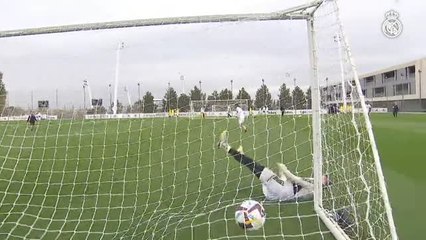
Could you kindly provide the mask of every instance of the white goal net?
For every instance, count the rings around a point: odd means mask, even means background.
[[[0,239],[284,239],[397,239],[384,179],[370,121],[367,113],[353,59],[339,19],[339,12],[336,1],[317,0],[282,10],[265,13],[180,17],[60,26],[0,32],[0,52],[17,48],[16,54],[0,55],[0,69],[7,87],[16,84],[8,93],[8,102],[0,119]],[[261,165],[279,174],[278,163],[284,163],[295,175],[309,179],[313,197],[298,201],[279,202],[267,199],[262,192],[262,183],[249,168],[217,145],[220,135],[225,129],[229,134],[229,145]],[[266,221],[263,227],[254,231],[243,230],[235,221],[235,209],[246,199],[258,200],[265,207]],[[40,112],[47,117],[31,124],[31,113]],[[323,175],[327,175],[332,183],[322,187]],[[237,92],[246,99],[227,97]],[[245,113],[243,117],[236,114],[237,105]],[[187,117],[199,113],[205,112],[207,117]],[[31,84],[24,72],[33,72]],[[49,104],[37,108],[37,101]],[[251,109],[265,114],[249,114]],[[20,57],[24,50],[29,57]]]
[[[317,78],[319,83],[320,106],[326,114],[319,115],[317,125],[321,130],[315,133],[322,136],[313,139],[321,150],[314,154],[314,170],[317,174],[318,179],[324,174],[331,176],[333,184],[329,187],[322,189],[321,183],[317,182],[317,190],[316,209],[325,220],[327,214],[334,222],[329,225],[337,225],[336,234],[343,238],[358,239],[397,239],[396,233],[379,157],[375,143],[366,105],[352,56],[338,14],[338,5],[332,1],[321,6],[316,12],[313,25],[313,29],[317,50],[314,55],[318,60],[316,67]]]

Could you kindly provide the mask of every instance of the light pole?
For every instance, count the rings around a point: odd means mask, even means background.
[[[421,96],[422,92],[422,84],[421,86],[422,81],[421,77],[422,71],[421,69],[418,69],[419,77],[419,100],[421,105],[422,94]]]
[[[170,82],[168,82],[167,97],[168,106],[167,106],[166,110],[169,111],[170,109],[170,84],[171,86]]]
[[[184,79],[184,75],[180,75],[180,79],[182,82],[182,94],[186,93],[185,92],[185,86]]]
[[[119,78],[118,80],[119,74],[119,68],[120,54],[120,50],[124,48],[124,42],[120,42],[117,47],[116,54],[116,58],[115,75],[114,92],[114,101],[112,109],[113,110],[113,114],[116,114],[117,112],[117,98],[118,86]]]
[[[329,80],[327,76],[325,80],[326,82],[326,102],[329,101],[328,94],[329,96],[329,91],[328,80]]]
[[[231,100],[233,97],[233,80],[230,80],[231,86]]]
[[[141,101],[141,97],[140,86],[141,85],[138,81],[137,85],[138,87],[138,97],[139,103]]]
[[[113,85],[109,84],[108,87],[109,85],[109,104],[111,111],[112,109],[112,97],[111,86]]]
[[[293,103],[294,109],[296,109],[295,100],[294,93],[296,93],[295,88],[296,90],[296,78],[293,79],[294,86],[293,95],[292,93],[293,97]]]
[[[266,89],[264,81],[265,83],[265,81],[262,77],[262,87],[264,91],[263,98],[264,101],[262,102],[264,102],[263,107],[266,107]]]
[[[83,84],[83,109],[86,109],[86,93],[85,92],[86,86],[87,85]]]

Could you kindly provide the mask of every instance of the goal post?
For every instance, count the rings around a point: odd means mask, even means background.
[[[263,103],[274,100],[274,114],[255,114],[248,118],[207,118],[191,117],[201,112],[218,116],[234,115],[236,103],[245,111],[249,111],[251,100],[243,99],[215,100],[193,100],[182,90],[185,113],[173,118],[162,112],[145,114],[131,119],[120,118],[118,114],[107,115],[109,119],[62,117],[53,124],[48,120],[42,121],[29,130],[23,122],[8,121],[0,126],[0,181],[0,204],[6,210],[4,227],[0,226],[0,236],[21,239],[43,237],[55,239],[64,238],[101,239],[108,238],[149,239],[225,239],[257,237],[261,239],[276,238],[335,238],[339,240],[360,239],[398,239],[380,160],[356,67],[339,16],[339,9],[336,0],[315,0],[301,5],[276,12],[163,18],[80,24],[4,31],[0,31],[0,39],[33,35],[171,25],[210,23],[220,23],[219,28],[227,28],[226,23],[251,22],[302,22],[307,45],[307,64],[297,71],[310,81],[296,89],[296,80],[280,79],[281,89],[294,92],[279,99],[266,99],[266,85],[263,81]],[[224,129],[229,130],[229,144],[244,151],[265,166],[273,168],[276,163],[286,163],[297,175],[313,177],[313,201],[282,203],[264,201],[261,183],[228,155],[217,148],[217,140]],[[247,198],[254,198],[265,204],[267,217],[264,229],[251,233],[239,230],[234,221],[235,205]],[[266,73],[257,71],[255,63],[240,72],[247,71],[255,77]],[[242,58],[227,60],[231,55],[220,58],[224,65],[236,62]],[[247,81],[240,84],[252,92],[253,83]],[[291,75],[281,68],[276,75]],[[276,84],[269,87],[276,93],[280,87]],[[330,179],[329,184],[324,185],[324,174]],[[119,84],[116,70],[115,92]],[[311,106],[306,103],[309,89]],[[113,101],[119,107],[116,92]],[[299,57],[297,53],[288,58]],[[290,40],[284,44],[295,44]],[[296,99],[297,91],[302,95]],[[285,114],[286,110],[295,114]],[[174,38],[166,37],[160,41]]]
[[[310,51],[312,90],[313,160],[314,183],[315,187],[314,202],[315,211],[337,239],[398,239],[383,174],[368,112],[355,65],[340,19],[338,6],[336,1],[325,1],[307,21],[308,36]],[[324,188],[322,180],[323,175],[328,175],[337,182],[330,187]],[[319,58],[325,56],[328,51],[338,52],[334,59],[326,57],[319,62]],[[332,98],[329,93],[329,79],[330,75],[334,77]],[[336,105],[333,118],[327,114],[331,104]],[[322,19],[331,17],[333,21],[324,23]],[[340,71],[330,70],[340,65]],[[343,180],[346,184],[336,183]]]

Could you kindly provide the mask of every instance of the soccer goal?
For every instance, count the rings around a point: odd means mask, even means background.
[[[22,64],[45,70],[43,78],[47,76],[64,76],[64,91],[70,98],[81,94],[81,81],[75,91],[66,82],[73,82],[68,77],[81,78],[79,65],[85,65],[94,93],[104,92],[103,102],[109,102],[114,116],[125,108],[124,103],[128,102],[144,113],[141,118],[82,118],[80,114],[58,115],[56,120],[48,119],[27,127],[26,119],[2,118],[0,124],[0,239],[319,239],[398,239],[379,156],[356,68],[339,16],[338,2],[333,0],[315,0],[274,12],[162,18],[81,24],[6,31],[0,31],[0,48],[28,45],[31,50],[38,40],[36,56],[26,58],[16,57]],[[285,163],[294,174],[314,180],[313,200],[295,202],[273,202],[265,200],[260,180],[217,146],[218,137],[225,130],[229,131],[229,144],[257,162],[276,171],[278,163]],[[206,97],[215,90],[220,91],[232,78],[231,87],[244,87],[251,95],[251,100],[215,100],[191,101],[188,91],[175,92],[184,80],[187,87],[193,75],[195,86],[201,78]],[[266,216],[264,226],[254,231],[243,231],[235,221],[235,209],[246,199],[254,199],[264,205]],[[252,103],[256,108],[274,106],[274,114],[261,114],[243,119],[248,131],[242,131],[237,118],[205,118],[188,117],[204,108],[207,114],[234,111],[236,102],[247,112]],[[182,69],[176,69],[173,60],[177,52],[186,57],[179,65],[189,75],[170,83]],[[45,65],[40,60],[30,64],[26,60],[53,58],[56,63],[66,62],[66,67]],[[150,79],[152,89],[139,90],[150,84],[131,82],[135,78]],[[179,109],[180,113],[168,118],[166,108]],[[323,175],[330,177],[331,185],[323,186]],[[64,45],[75,50],[71,53],[57,47]],[[91,48],[94,52],[84,53],[82,46]],[[49,41],[37,38],[49,33]],[[104,83],[110,75],[113,86]],[[108,51],[104,43],[109,41],[112,47]],[[51,44],[56,51],[42,48]],[[5,80],[9,74],[1,69]]]
[[[206,112],[207,116],[209,112],[211,116],[227,116],[228,112],[231,116],[234,115],[235,110],[235,106],[240,106],[243,110],[248,112],[249,110],[249,100],[245,99],[230,99],[228,100],[192,100],[190,103],[190,108],[192,113],[198,112],[198,113],[202,111]]]

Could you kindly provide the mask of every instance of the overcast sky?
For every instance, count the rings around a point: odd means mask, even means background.
[[[118,99],[126,104],[125,85],[129,90],[133,102],[138,98],[137,83],[141,83],[141,92],[151,91],[155,98],[162,98],[169,82],[178,93],[187,92],[202,80],[202,90],[209,94],[215,89],[230,88],[230,80],[233,80],[234,95],[242,87],[246,88],[253,97],[263,78],[275,99],[278,95],[278,88],[284,81],[291,86],[295,77],[298,85],[305,86],[309,85],[308,73],[309,69],[308,46],[306,35],[306,24],[303,20],[292,23],[282,22],[263,22],[178,25],[42,35],[0,39],[0,69],[9,94],[9,104],[27,108],[31,106],[31,92],[34,92],[34,106],[37,100],[49,100],[52,107],[56,107],[55,91],[58,90],[58,107],[83,106],[83,80],[87,79],[90,83],[94,98],[103,98],[105,103],[109,101],[108,84],[113,84],[118,42],[124,42],[125,46],[120,52]],[[71,0],[16,0],[0,2],[0,31],[5,30],[82,23],[179,16],[218,14],[269,12],[276,11],[307,2],[307,0],[160,0],[153,1]],[[426,29],[423,25],[426,0],[339,0],[341,18],[360,74],[413,60],[426,56]],[[385,18],[384,14],[390,9],[397,10],[403,25],[403,33],[396,39],[386,38],[381,31],[381,25]],[[179,80],[182,74],[185,81]]]

